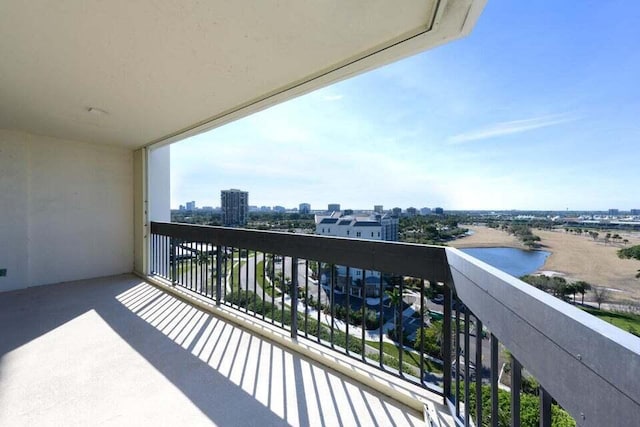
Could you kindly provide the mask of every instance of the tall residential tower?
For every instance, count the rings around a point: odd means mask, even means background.
[[[222,220],[223,226],[242,226],[246,225],[248,216],[248,192],[235,189],[221,190],[221,200]]]

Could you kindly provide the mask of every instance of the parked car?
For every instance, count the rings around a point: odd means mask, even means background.
[[[444,302],[444,295],[442,294],[438,294],[432,299],[432,303],[433,302],[437,304],[443,304]]]

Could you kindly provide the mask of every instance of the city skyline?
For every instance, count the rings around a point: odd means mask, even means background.
[[[640,6],[628,3],[623,16],[616,3],[540,4],[489,2],[474,31],[465,39],[404,60],[295,99],[172,146],[171,205],[174,209],[188,200],[197,200],[199,205],[216,206],[216,188],[242,188],[252,194],[252,206],[279,204],[290,208],[307,201],[314,208],[334,202],[359,209],[381,203],[386,207],[443,207],[450,210],[607,210],[615,207],[625,212],[640,205],[640,174],[636,173],[640,149],[640,127],[636,118],[640,109],[640,89],[636,82],[640,67],[635,40],[640,39],[640,30],[634,23],[640,15]],[[605,33],[592,31],[605,20],[617,23]]]

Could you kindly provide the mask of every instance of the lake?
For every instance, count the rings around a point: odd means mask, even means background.
[[[533,273],[541,268],[550,254],[548,251],[533,250],[531,251],[513,248],[501,247],[496,247],[492,248],[465,248],[460,250],[515,277],[520,277],[524,275]]]

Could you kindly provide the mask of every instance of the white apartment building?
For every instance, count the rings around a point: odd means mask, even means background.
[[[398,228],[399,222],[398,218],[387,215],[375,214],[366,217],[362,217],[347,215],[343,216],[340,212],[334,212],[329,216],[315,215],[316,230],[316,234],[329,236],[375,240],[398,241]]]
[[[397,217],[392,217],[388,215],[374,214],[364,217],[348,215],[343,215],[339,212],[334,212],[329,216],[315,215],[316,229],[316,234],[327,236],[373,240],[397,241],[398,237],[398,227],[399,221]],[[347,292],[347,288],[351,295],[362,298],[364,292],[364,297],[380,297],[381,291],[380,281],[381,275],[379,271],[365,271],[358,269],[348,269],[343,266],[336,266],[337,283],[334,288],[339,292]],[[328,283],[329,277],[320,277],[323,284]]]

